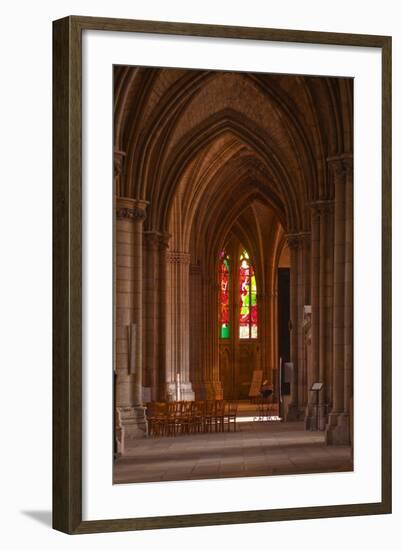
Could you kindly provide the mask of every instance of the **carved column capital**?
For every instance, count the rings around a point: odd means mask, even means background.
[[[300,245],[303,247],[308,247],[310,246],[311,238],[311,232],[309,231],[305,232],[301,232],[298,234],[299,238]]]
[[[290,249],[297,249],[301,247],[308,246],[310,243],[311,233],[309,232],[299,232],[297,233],[289,233],[285,236],[287,244]]]
[[[118,197],[116,201],[116,216],[118,220],[122,220],[136,222],[143,222],[146,218],[146,208],[148,204],[148,201],[132,199],[124,197]]]
[[[158,250],[159,246],[159,233],[156,231],[145,231],[144,234],[144,243],[146,247],[150,250]]]
[[[113,155],[113,167],[114,177],[120,176],[122,174],[123,168],[124,159],[126,155],[126,153],[120,150],[115,149]]]
[[[290,250],[297,250],[300,244],[300,240],[299,235],[298,233],[291,233],[285,235],[287,246],[288,246]]]
[[[329,172],[334,178],[334,183],[340,183],[345,182],[345,177],[352,175],[353,167],[353,154],[344,154],[339,156],[331,157],[327,158]]]
[[[190,254],[185,252],[179,251],[168,251],[166,257],[168,263],[175,264],[190,264]]]
[[[323,218],[329,215],[333,212],[334,208],[334,200],[318,200],[309,204],[312,213],[312,217],[319,217]]]
[[[317,205],[316,201],[309,204],[309,205],[311,212],[311,216],[312,220],[317,220],[318,222],[320,215],[320,210]]]
[[[168,248],[170,237],[171,239],[171,234],[166,232],[161,232],[157,235],[159,235],[159,246],[160,250],[163,250]]]
[[[146,212],[143,210],[135,207],[129,208],[123,207],[125,208],[117,208],[116,215],[117,215],[117,219],[138,222],[146,220]]]
[[[156,231],[144,231],[144,242],[147,248],[154,250],[158,249],[163,250],[168,248],[169,240],[172,234],[163,232]]]

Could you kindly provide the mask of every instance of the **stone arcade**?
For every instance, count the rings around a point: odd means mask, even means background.
[[[352,437],[353,358],[353,178],[352,79],[132,67],[115,67],[114,139],[115,215],[115,385],[117,450],[124,455],[133,440],[146,434],[146,401],[247,398],[253,370],[260,368],[277,391],[280,356],[295,365],[290,402],[284,418],[299,421],[308,429],[319,416],[319,429],[325,432],[328,445],[350,445]],[[238,271],[244,250],[255,277],[255,334],[241,337],[241,304]],[[229,258],[230,282],[226,310],[229,328],[222,338],[220,269],[223,253]],[[281,327],[279,273],[289,272],[287,335]],[[310,388],[314,381],[324,382],[317,411]]]

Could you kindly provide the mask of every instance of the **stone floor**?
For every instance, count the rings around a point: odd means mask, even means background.
[[[341,447],[325,446],[323,432],[306,432],[301,422],[286,423],[261,421],[254,422],[242,417],[242,422],[238,423],[237,432],[213,433],[142,439],[130,452],[130,456],[119,457],[115,462],[114,475],[114,483],[123,483],[216,478],[346,471],[352,470],[352,457],[350,447]]]

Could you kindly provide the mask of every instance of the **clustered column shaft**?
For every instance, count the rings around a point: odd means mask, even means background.
[[[317,425],[317,420],[316,415],[317,411],[315,402],[316,396],[310,390],[313,383],[318,381],[319,377],[319,343],[320,321],[320,256],[321,252],[320,247],[320,210],[312,205],[311,216],[311,296],[312,316],[311,363],[308,370],[308,408],[305,423],[307,429]]]
[[[347,180],[346,185],[346,211],[345,260],[345,287],[344,296],[345,306],[344,341],[345,345],[344,354],[344,414],[349,415],[351,411],[351,401],[353,393],[353,196],[352,173],[349,160],[346,175]]]
[[[143,382],[143,370],[142,365],[143,343],[143,241],[143,223],[146,217],[145,210],[147,204],[143,201],[137,201],[133,211],[133,263],[131,271],[133,288],[132,292],[133,298],[132,311],[133,323],[135,327],[135,346],[134,357],[135,379],[133,396],[135,406],[143,406],[143,400],[142,392]]]
[[[327,443],[332,444],[349,444],[351,436],[351,430],[349,414],[352,395],[352,322],[352,239],[353,208],[352,195],[353,191],[352,180],[352,157],[342,156],[329,161],[330,173],[333,179],[335,194],[334,219],[334,283],[333,306],[333,404],[327,429]]]
[[[201,287],[201,300],[205,307],[202,310],[202,321],[200,322],[202,343],[204,347],[201,357],[202,365],[201,369],[202,373],[201,395],[208,399],[219,399],[223,397],[220,378],[219,363],[219,337],[218,310],[217,306],[219,293],[219,287],[215,280],[209,276],[202,277]],[[232,338],[234,335],[234,327],[232,326]]]
[[[142,247],[143,225],[147,202],[120,197],[116,201],[116,294],[116,404],[118,419],[117,440],[119,451],[123,453],[127,444],[132,439],[146,432],[147,428],[142,396],[142,305],[143,295],[142,288],[143,274]]]
[[[161,283],[159,258],[160,254],[160,246],[161,234],[155,231],[145,231],[144,236],[145,264],[146,271],[144,281],[144,295],[145,301],[144,305],[145,319],[144,333],[145,339],[144,361],[145,367],[145,379],[144,383],[150,391],[147,396],[148,400],[154,401],[158,399],[159,375],[159,344],[158,337],[159,333],[160,299],[160,287]]]
[[[298,233],[299,242],[298,253],[298,290],[297,294],[298,322],[297,328],[298,334],[297,340],[298,346],[298,375],[297,379],[298,389],[298,418],[301,419],[305,418],[307,403],[307,368],[305,343],[303,327],[304,309],[305,304],[310,304],[310,242],[311,234],[307,232]]]
[[[320,234],[320,259],[319,282],[319,373],[318,380],[324,384],[319,396],[318,425],[319,429],[325,429],[327,418],[328,404],[331,399],[331,374],[332,352],[332,306],[333,300],[332,277],[333,240],[332,235],[332,220],[333,202],[329,200],[325,201],[319,201],[316,206],[319,210]]]
[[[351,435],[350,421],[352,394],[353,351],[352,353],[353,305],[352,267],[353,263],[353,207],[352,156],[342,155],[328,160],[328,172],[333,185],[334,199],[319,200],[311,203],[311,303],[311,328],[298,336],[298,354],[291,354],[298,361],[298,401],[297,405],[300,416],[302,409],[302,361],[307,359],[306,346],[311,342],[311,351],[307,369],[307,391],[314,382],[323,382],[323,389],[318,393],[309,391],[305,422],[306,428],[326,429],[328,444],[349,444]],[[291,272],[300,280],[301,276],[300,263],[300,247],[297,243],[297,257],[291,253]],[[298,312],[298,324],[302,321],[301,308]],[[307,306],[307,299],[305,295],[301,301]],[[299,340],[303,341],[304,347],[302,352]],[[306,317],[305,327],[310,326]],[[298,286],[298,299],[300,291]]]
[[[189,375],[189,276],[190,254],[180,251],[170,251],[166,253],[168,290],[167,295],[167,317],[169,321],[167,326],[166,385],[167,398],[171,400],[182,399],[193,400],[194,396]]]
[[[311,204],[312,220],[312,341],[311,358],[312,362],[308,375],[308,406],[306,418],[306,428],[316,427],[324,431],[326,425],[328,404],[331,392],[331,362],[332,346],[331,342],[332,320],[332,220],[332,214],[333,202],[329,200],[320,200]],[[319,395],[309,389],[316,382],[324,383]]]
[[[202,291],[202,272],[201,267],[197,262],[190,265],[190,305],[191,309],[190,314],[191,318],[190,323],[190,376],[193,388],[198,399],[205,399],[203,368],[203,357],[205,344],[202,329],[203,310]]]
[[[298,358],[298,275],[298,263],[299,241],[298,236],[290,236],[286,238],[290,249],[291,266],[290,279],[290,320],[291,324],[290,331],[290,341],[291,361],[294,366],[292,386],[291,401],[290,407],[287,418],[288,420],[297,419],[298,413],[298,371],[299,367]]]
[[[291,360],[294,366],[294,370],[291,394],[292,396],[287,418],[290,420],[301,419],[305,416],[306,400],[306,388],[307,380],[305,350],[305,344],[303,336],[303,325],[302,327],[304,305],[309,302],[310,264],[310,232],[301,232],[294,234],[288,234],[286,238],[290,249],[291,259],[290,286],[290,308],[291,334],[290,338]]]

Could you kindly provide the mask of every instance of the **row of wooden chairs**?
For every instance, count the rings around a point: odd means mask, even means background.
[[[238,406],[238,402],[234,401],[216,400],[208,400],[204,401],[185,401],[163,402],[155,402],[147,404],[147,415],[149,436],[174,436],[182,434],[186,434],[205,433],[214,431],[219,432],[230,431],[232,427],[236,432],[236,423]]]
[[[257,413],[253,420],[262,420],[267,417],[271,415],[278,415],[278,405],[272,401],[271,396],[265,397],[260,396],[253,399],[251,404],[256,405]]]

